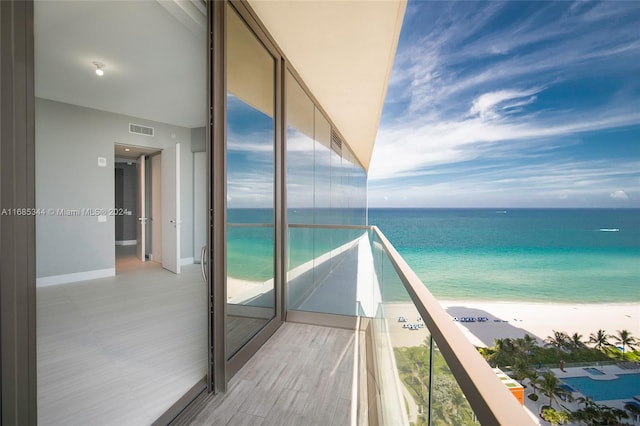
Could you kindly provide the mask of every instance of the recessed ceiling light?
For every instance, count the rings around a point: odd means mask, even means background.
[[[91,63],[96,67],[95,73],[99,76],[103,76],[104,74],[104,69],[103,71],[104,64],[95,61]]]
[[[125,148],[124,151],[126,152],[130,152],[130,148]]]

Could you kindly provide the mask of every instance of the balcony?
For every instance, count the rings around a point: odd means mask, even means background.
[[[202,395],[189,409],[174,420],[174,424],[312,424],[357,425],[372,424],[393,425],[426,424],[536,424],[504,385],[382,233],[375,227],[289,225],[290,238],[295,233],[306,233],[314,244],[319,240],[330,241],[334,248],[310,260],[300,260],[288,270],[288,320],[241,370],[231,379],[227,393],[215,395]]]

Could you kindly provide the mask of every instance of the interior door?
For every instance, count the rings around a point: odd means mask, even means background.
[[[162,207],[162,267],[177,274],[180,274],[180,227],[181,223],[180,210],[180,145],[178,142],[176,145],[163,150],[161,156],[161,173],[162,187],[161,191]]]
[[[161,169],[161,154],[157,153],[156,155],[152,155],[149,160],[151,167],[151,215],[152,219],[151,224],[151,248],[152,260],[158,263],[162,263],[162,226],[163,222],[162,217],[162,205],[161,190],[162,186]]]
[[[145,180],[145,156],[141,155],[138,159],[136,164],[137,172],[137,183],[138,181],[137,189],[136,210],[138,214],[136,229],[137,248],[136,253],[138,258],[143,262],[146,260],[145,255],[146,251],[145,247],[146,235],[146,223],[145,200],[145,189],[146,185]]]

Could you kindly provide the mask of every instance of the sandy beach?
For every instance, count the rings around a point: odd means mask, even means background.
[[[518,338],[527,333],[542,340],[556,331],[563,331],[570,335],[576,332],[583,335],[583,340],[588,340],[589,335],[602,328],[609,334],[616,334],[617,330],[628,329],[635,337],[640,338],[640,303],[590,304],[472,301],[448,301],[444,300],[439,303],[453,317],[488,317],[488,322],[455,322],[475,346],[492,346],[495,338]],[[402,323],[396,322],[400,315],[407,317],[407,323],[417,323],[418,316],[412,304],[385,304],[386,315],[391,319],[390,324],[393,344],[399,346],[409,346],[421,343],[426,335],[424,330],[408,330],[402,328]]]

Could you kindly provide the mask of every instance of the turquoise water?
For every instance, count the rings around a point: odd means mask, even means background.
[[[623,399],[631,399],[640,392],[640,374],[626,374],[619,375],[617,379],[600,381],[587,377],[583,377],[563,378],[562,380],[584,395],[595,401],[601,401]]]
[[[272,209],[245,209],[228,209],[227,246],[227,272],[230,277],[254,281],[265,281],[273,278],[274,264],[274,218]],[[316,258],[361,236],[366,231],[349,229],[289,227],[288,232],[288,262],[287,269],[291,270]],[[288,211],[288,219],[290,224],[321,224],[364,225],[365,213],[363,209],[293,209]]]
[[[577,303],[640,302],[640,209],[521,209],[509,210],[485,209],[369,209],[369,224],[378,226],[436,297],[444,299],[567,302]],[[229,229],[228,257],[229,273],[234,277],[255,280],[265,280],[273,277],[273,227],[250,227]],[[360,232],[324,229],[289,228],[289,270],[356,237]],[[273,223],[272,210],[243,209],[230,212],[229,220],[238,223]],[[332,218],[345,216],[321,210],[315,212],[302,210],[289,212],[291,223],[332,223]],[[391,300],[406,295],[399,285],[384,289]]]
[[[443,299],[579,302],[621,302],[640,301],[640,209],[523,209],[509,210],[485,209],[370,209],[368,223],[378,226],[436,297]]]
[[[594,376],[604,375],[606,374],[602,371],[596,368],[592,367],[587,367],[589,368],[583,368],[586,372]]]

